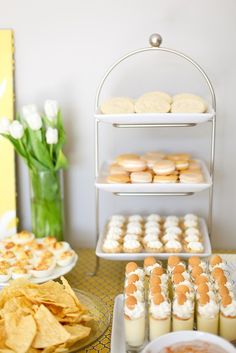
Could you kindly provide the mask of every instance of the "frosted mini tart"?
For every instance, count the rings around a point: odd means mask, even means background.
[[[160,253],[164,251],[164,247],[162,242],[158,240],[151,240],[153,241],[148,241],[145,245],[145,250],[152,253]]]
[[[118,241],[109,239],[105,239],[104,244],[103,242],[103,246],[102,248],[105,253],[121,253],[122,251],[122,247],[120,243]]]
[[[155,214],[150,214],[150,215],[146,217],[146,221],[149,222],[149,221],[154,222],[160,223],[162,220],[161,216],[158,214],[153,213]]]
[[[143,247],[142,248],[142,244],[138,241],[136,240],[133,240],[129,241],[125,241],[123,245],[123,251],[126,253],[137,253],[141,252]]]
[[[141,215],[137,214],[133,215],[132,215],[128,217],[128,222],[137,222],[142,223],[144,219],[143,218]]]
[[[12,238],[13,242],[16,244],[24,244],[28,242],[33,240],[34,238],[34,234],[27,231],[22,231],[19,233],[15,234]]]
[[[204,251],[204,247],[202,243],[203,242],[197,241],[192,241],[188,243],[184,246],[184,248],[186,252],[195,253],[202,253]]]
[[[127,233],[122,240],[123,240],[123,242],[127,241],[136,240],[140,241],[141,239],[140,235],[137,234]]]
[[[59,255],[56,261],[57,261],[57,264],[62,267],[67,266],[74,262],[76,255],[74,251],[72,250],[66,250],[59,254]]]
[[[133,99],[126,97],[114,97],[102,103],[100,109],[102,114],[125,114],[134,113],[134,103]]]
[[[127,233],[142,235],[143,234],[143,230],[141,224],[138,222],[131,222],[127,224]]]
[[[148,242],[153,241],[158,241],[160,240],[158,235],[154,233],[150,233],[146,235],[142,238],[142,244],[143,242],[144,246],[146,246]]]
[[[172,240],[168,241],[165,245],[165,251],[168,253],[180,253],[182,250],[183,249],[181,243],[179,241],[175,240]]]
[[[154,172],[158,175],[167,175],[172,174],[175,170],[175,164],[171,161],[167,160],[163,160],[158,162],[153,166],[153,168]]]

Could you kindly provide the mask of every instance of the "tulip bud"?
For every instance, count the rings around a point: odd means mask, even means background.
[[[38,115],[40,114],[36,112],[34,113],[29,114],[31,115],[26,116],[26,118],[25,119],[27,123],[32,130],[36,131],[40,129],[41,129],[42,125],[42,120],[40,115]]]
[[[46,133],[46,140],[48,144],[57,144],[58,140],[58,130],[55,128],[48,127]]]
[[[22,112],[23,116],[25,119],[29,116],[35,113],[37,113],[37,109],[36,105],[32,104],[30,105],[24,105],[22,108]]]
[[[10,134],[13,138],[17,139],[21,139],[23,137],[24,131],[23,125],[18,121],[16,120],[12,122],[9,128]]]
[[[57,116],[58,112],[58,102],[54,100],[46,100],[44,104],[44,107],[45,113],[48,119],[51,121],[55,120]]]
[[[4,117],[3,116],[0,120],[0,134],[9,134],[10,120],[8,118]]]

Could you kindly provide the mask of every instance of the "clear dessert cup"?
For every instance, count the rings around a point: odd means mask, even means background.
[[[236,340],[236,317],[234,317],[226,316],[221,313],[220,316],[220,336],[230,341]]]
[[[170,315],[167,317],[162,319],[154,318],[150,313],[149,318],[149,340],[151,341],[167,333],[171,332],[171,315]]]
[[[194,317],[192,313],[191,317],[187,318],[180,318],[175,315],[173,315],[172,320],[172,330],[173,332],[178,331],[184,331],[193,330],[194,322]]]
[[[217,335],[218,334],[219,320],[219,314],[217,314],[213,317],[208,317],[201,315],[198,312],[197,317],[197,330],[210,333]]]

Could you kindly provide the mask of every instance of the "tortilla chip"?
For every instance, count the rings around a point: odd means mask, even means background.
[[[56,319],[48,309],[43,305],[41,305],[35,315],[35,319],[37,326],[37,333],[33,342],[32,347],[35,348],[44,348],[60,344],[66,342],[70,337],[70,335]]]
[[[70,326],[72,325],[65,325],[64,327],[70,334],[71,335],[69,339],[67,340],[66,345],[68,347],[69,347],[75,344],[76,342],[85,338],[88,337],[91,331],[91,329],[92,328],[77,324],[77,325]]]
[[[12,349],[17,353],[27,353],[35,337],[36,333],[36,324],[34,319],[32,315],[24,316],[20,316],[16,313],[10,313],[5,315],[5,326],[7,338],[6,341],[6,346]]]

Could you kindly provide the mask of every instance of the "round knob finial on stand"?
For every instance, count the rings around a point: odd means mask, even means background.
[[[152,34],[149,38],[149,42],[152,47],[158,47],[160,46],[162,42],[162,38],[160,34],[156,33]]]

